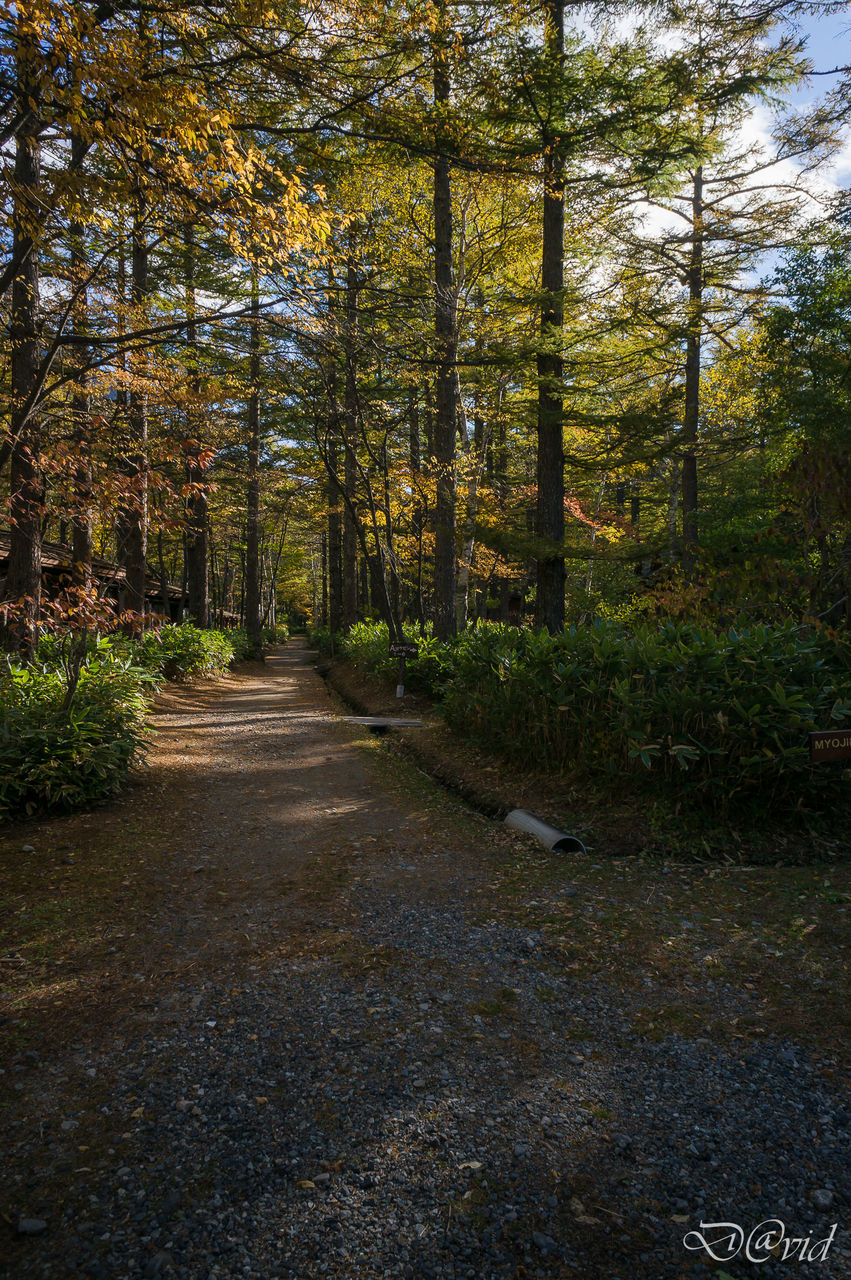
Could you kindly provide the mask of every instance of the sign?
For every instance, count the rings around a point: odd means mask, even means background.
[[[810,761],[814,763],[843,759],[851,759],[851,729],[834,730],[809,732]]]
[[[390,643],[389,650],[390,657],[406,658],[405,659],[418,657],[418,645],[415,643],[409,643]]]

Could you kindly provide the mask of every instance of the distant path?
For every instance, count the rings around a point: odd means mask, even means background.
[[[19,1238],[12,1222],[0,1237],[6,1277],[185,1277],[189,1280],[440,1278],[538,1277],[660,1280],[714,1274],[681,1240],[703,1220],[739,1222],[748,1230],[765,1218],[784,1218],[799,1234],[841,1221],[829,1261],[811,1267],[818,1280],[839,1280],[848,1265],[842,1127],[849,1122],[835,1082],[796,1048],[765,1041],[745,1050],[708,1036],[665,1035],[656,1042],[634,1034],[635,1010],[658,986],[656,974],[630,992],[575,971],[570,939],[512,923],[501,875],[525,848],[501,829],[473,816],[339,720],[300,640],[294,640],[260,666],[226,681],[171,691],[159,702],[152,778],[136,797],[100,821],[137,824],[141,845],[160,848],[159,887],[108,1015],[77,1028],[75,1042],[19,1069],[21,1113],[5,1134],[7,1201],[48,1226],[39,1236]],[[609,900],[584,888],[576,903],[576,940],[606,912]],[[793,1264],[765,1262],[756,1269],[736,1259],[730,1273],[779,1280]],[[748,998],[717,977],[718,1008],[741,1011]],[[547,892],[571,900],[578,892],[567,875]]]

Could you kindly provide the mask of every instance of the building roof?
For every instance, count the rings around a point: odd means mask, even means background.
[[[52,575],[71,572],[73,564],[71,548],[65,544],[44,541],[41,547],[42,570]],[[126,575],[124,567],[116,562],[99,557],[92,557],[92,573],[101,586],[115,585],[120,587],[126,584]],[[7,565],[11,540],[9,532],[0,530],[0,574],[4,573]],[[146,580],[146,597],[162,597],[160,581],[149,565]],[[182,587],[169,582],[167,586],[169,599],[183,599]]]

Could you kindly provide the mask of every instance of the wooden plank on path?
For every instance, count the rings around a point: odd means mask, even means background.
[[[375,732],[381,733],[393,728],[424,727],[423,722],[418,720],[392,717],[368,716],[347,716],[343,717],[346,722],[364,726]]]

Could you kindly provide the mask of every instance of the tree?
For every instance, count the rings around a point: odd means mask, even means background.
[[[644,241],[645,252],[665,275],[668,271],[683,291],[681,341],[684,348],[681,429],[678,452],[682,479],[682,566],[688,576],[695,573],[699,541],[698,452],[702,355],[706,336],[723,344],[727,332],[746,318],[763,291],[745,281],[744,274],[758,257],[790,236],[807,197],[802,187],[770,180],[774,164],[812,151],[817,141],[809,133],[804,141],[795,133],[770,156],[741,137],[742,126],[753,104],[802,77],[804,70],[800,45],[783,36],[773,45],[766,43],[777,19],[722,0],[703,2],[673,11],[682,43],[667,72],[677,90],[671,105],[679,127],[684,128],[692,156],[679,189],[669,182],[667,192],[646,190],[647,205],[666,211],[681,226]]]
[[[541,280],[541,340],[537,358],[538,394],[536,535],[540,546],[537,562],[536,624],[556,634],[564,626],[564,558],[559,549],[564,536],[564,462],[562,380],[563,373],[562,350],[563,307],[564,203],[565,162],[563,137],[565,125],[561,93],[564,68],[564,0],[548,0],[545,9],[545,56],[554,87],[542,125],[543,159],[543,203]]]
[[[804,544],[815,551],[809,602],[812,613],[836,625],[851,619],[851,404],[848,371],[851,358],[851,274],[849,256],[851,220],[843,208],[837,221],[820,230],[821,235],[788,252],[775,278],[786,299],[768,311],[764,322],[765,347],[770,357],[765,385],[767,405],[775,422],[784,426],[790,448],[781,474],[784,487],[802,525]]]
[[[8,452],[11,456],[10,493],[10,555],[4,593],[5,599],[22,604],[14,624],[6,629],[6,644],[31,646],[40,606],[41,584],[40,526],[42,495],[40,448],[40,418],[34,403],[40,364],[39,226],[41,203],[40,124],[40,78],[38,74],[37,26],[24,13],[18,13],[16,25],[15,76],[17,101],[27,106],[15,138],[12,260],[18,264],[12,283],[10,322],[10,407]]]

